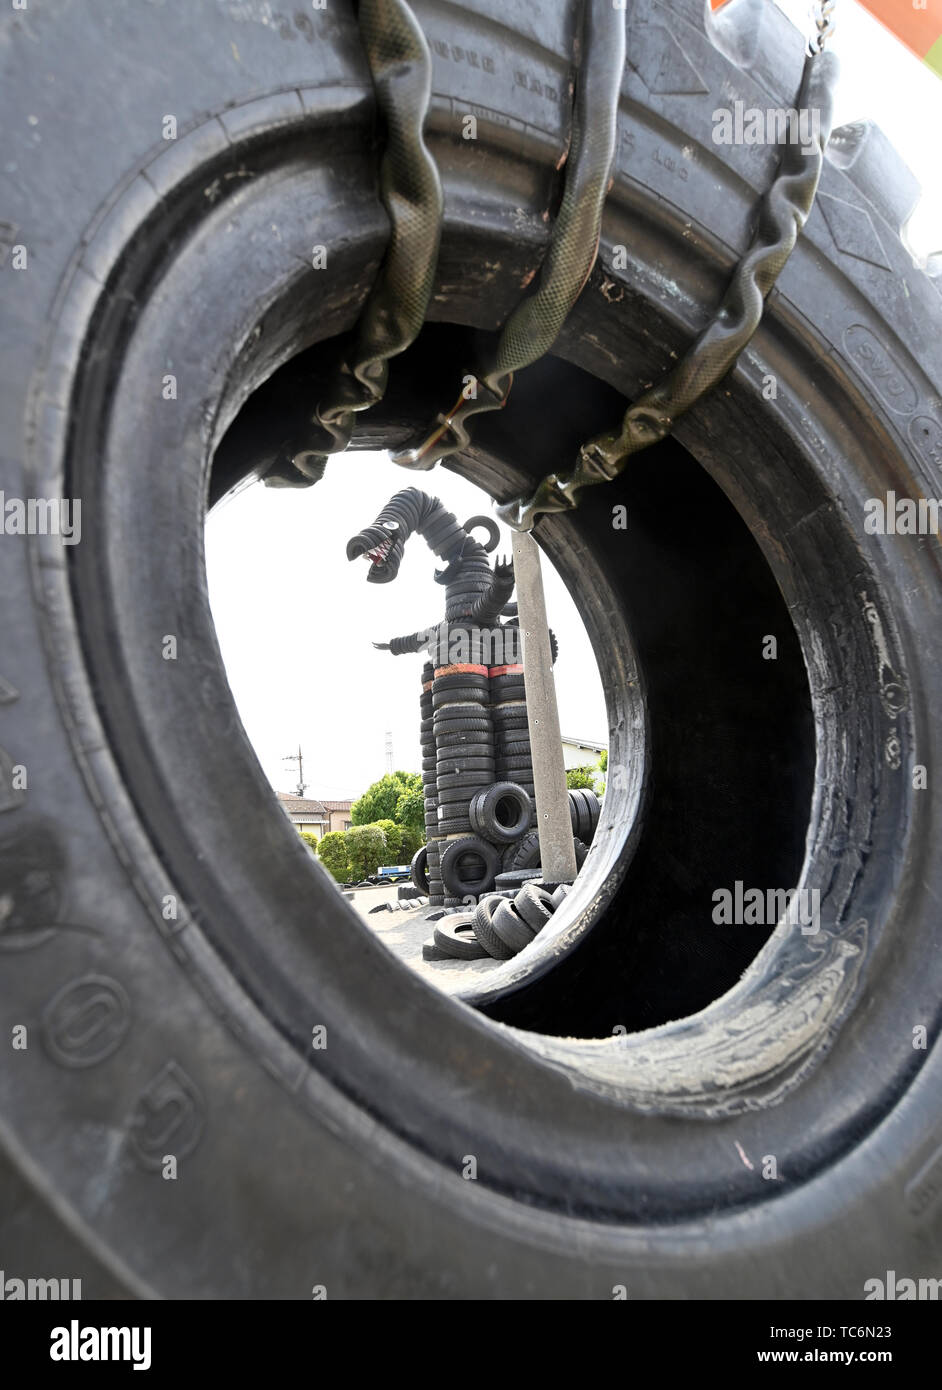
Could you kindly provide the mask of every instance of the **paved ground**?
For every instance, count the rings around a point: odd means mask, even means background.
[[[400,911],[371,913],[370,909],[380,904],[397,901],[398,885],[353,890],[352,905],[387,947],[424,977],[450,993],[479,979],[501,963],[491,959],[476,961],[423,961],[421,952],[422,943],[432,935],[433,924],[426,921],[422,911]]]

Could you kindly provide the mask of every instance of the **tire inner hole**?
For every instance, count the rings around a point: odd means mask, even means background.
[[[621,883],[600,887],[605,910],[581,943],[562,963],[506,997],[482,1006],[487,1015],[525,1029],[569,1036],[597,1037],[647,1028],[697,1012],[731,988],[774,930],[775,924],[717,923],[713,911],[717,889],[788,889],[797,883],[803,858],[814,777],[815,741],[806,670],[790,614],[757,542],[720,487],[676,440],[671,439],[637,457],[616,484],[588,492],[574,522],[605,576],[604,593],[570,566],[566,546],[546,547],[583,619],[593,646],[613,735],[624,722],[625,695],[612,675],[606,614],[613,604],[623,613],[638,655],[649,723],[642,830]],[[463,457],[454,469],[494,493],[493,459],[519,469],[527,458],[550,458],[619,418],[623,397],[571,363],[549,357],[519,377],[512,412],[482,418],[478,437],[489,464]],[[277,402],[311,396],[311,380],[325,355],[323,344],[291,360],[248,400],[219,446],[211,500],[224,498],[264,441],[284,432]],[[429,400],[409,400],[407,390],[355,445],[373,448],[400,442],[409,422],[428,418]],[[435,374],[436,364],[456,356],[441,325],[403,359],[406,383]],[[434,494],[440,473],[417,479],[389,465],[389,488],[371,497],[359,524],[364,526],[393,491],[415,484]],[[238,633],[217,618],[220,643],[237,701]],[[293,494],[296,504],[329,507],[331,487],[326,480],[308,493]],[[595,841],[625,840],[628,828],[602,814]],[[358,461],[347,458],[329,463],[327,477],[345,475],[349,487]],[[254,570],[271,575],[271,603],[279,602],[276,553]],[[499,824],[513,824],[517,811],[508,797],[496,806]],[[417,536],[409,547],[427,569],[433,556]],[[618,507],[629,517],[627,530],[612,524]],[[209,546],[210,585],[219,586]],[[292,655],[285,652],[282,679],[288,679]],[[775,658],[767,660],[768,637],[775,637]],[[249,508],[237,525],[252,526]],[[356,572],[341,583],[360,583]],[[468,876],[480,870],[468,859]]]

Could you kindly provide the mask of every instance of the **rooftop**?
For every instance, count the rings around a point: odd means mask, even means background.
[[[560,739],[563,743],[568,744],[598,752],[606,751],[608,747],[607,743],[599,742],[592,740],[570,735],[562,734]]]
[[[278,799],[289,814],[295,814],[304,813],[316,815],[326,815],[326,807],[320,800],[303,798],[288,793],[278,792],[276,794]]]

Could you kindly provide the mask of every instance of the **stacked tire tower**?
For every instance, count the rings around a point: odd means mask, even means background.
[[[527,713],[523,665],[518,663],[490,668],[490,686],[495,735],[495,748],[498,779],[513,782],[528,791],[532,803],[534,794],[533,772]]]
[[[492,886],[499,864],[498,854],[489,843],[474,833],[471,818],[471,802],[496,781],[494,735],[489,699],[487,667],[480,661],[445,666],[436,670],[432,691],[435,744],[437,752],[438,815],[438,840],[445,906],[458,906]]]
[[[413,861],[413,880],[417,888],[427,890],[431,904],[440,905],[443,900],[439,864],[439,852],[437,840],[438,814],[438,802],[436,768],[436,752],[433,724],[432,692],[434,669],[430,661],[423,666],[420,705],[420,740],[424,805],[424,820],[427,844],[417,854]]]
[[[445,621],[378,646],[397,655],[428,650],[433,659],[424,665],[420,705],[423,788],[427,845],[413,863],[415,885],[428,892],[432,906],[460,906],[493,886],[501,864],[500,852],[492,842],[474,834],[470,810],[474,798],[494,785],[496,770],[489,673],[485,658],[492,645],[495,624],[513,589],[512,566],[497,560],[492,571],[487,555],[498,543],[499,531],[489,518],[472,518],[464,526],[435,498],[410,487],[392,497],[371,526],[351,538],[347,548],[348,559],[366,557],[370,563],[368,582],[388,583],[397,577],[406,542],[416,532],[447,565],[434,576],[445,589]],[[487,549],[471,533],[478,525],[490,531]]]
[[[518,886],[523,880],[522,868],[535,877],[538,864],[538,837],[535,830],[536,820],[534,779],[522,660],[491,668],[491,696],[494,720],[498,778],[501,783],[515,784],[527,794],[532,809],[521,831],[503,848],[502,871],[497,886],[505,891]],[[506,608],[511,620],[504,627],[505,656],[523,657],[519,645],[519,629],[516,622],[516,605],[512,604]],[[527,857],[531,839],[537,840],[537,859],[532,863],[517,862]],[[508,635],[514,633],[516,642],[512,645]],[[555,660],[556,645],[553,641],[553,652]]]
[[[447,579],[445,623],[436,632],[439,665],[435,667],[432,688],[433,730],[436,750],[437,814],[437,843],[444,906],[463,906],[493,885],[500,864],[499,855],[490,843],[474,833],[471,817],[472,800],[494,783],[496,772],[494,733],[490,703],[488,666],[484,663],[489,633],[478,626],[493,591],[494,578],[484,549],[470,534],[471,521],[464,529],[470,544],[442,578]],[[456,653],[466,660],[448,661]]]
[[[513,589],[513,566],[498,560],[492,569],[487,556],[499,542],[499,529],[489,517],[473,517],[462,526],[438,500],[412,487],[392,496],[372,525],[349,540],[347,558],[366,557],[370,563],[368,582],[389,583],[397,577],[405,545],[413,533],[419,533],[447,566],[434,577],[445,589],[445,621],[378,646],[397,655],[428,650],[433,658],[423,666],[420,718],[426,845],[413,860],[413,881],[435,907],[466,908],[491,889],[510,891],[539,870],[539,842],[536,830],[533,771],[516,605],[508,602]],[[579,803],[569,796],[579,863],[598,816],[598,801]],[[479,527],[490,533],[486,547],[471,534]],[[554,662],[558,652],[555,636],[550,634]],[[505,658],[503,664],[489,665],[495,656]]]

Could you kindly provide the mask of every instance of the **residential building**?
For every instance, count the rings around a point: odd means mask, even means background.
[[[609,748],[607,744],[585,739],[563,735],[562,740],[564,756],[564,764],[566,769],[585,766],[592,766],[598,763],[601,753]]]
[[[276,795],[284,810],[298,831],[314,835],[318,840],[329,831],[329,815],[324,805],[320,800],[304,798],[277,791]]]
[[[328,820],[328,830],[341,832],[350,829],[352,824],[351,815],[352,800],[323,800],[321,803],[327,812]]]

